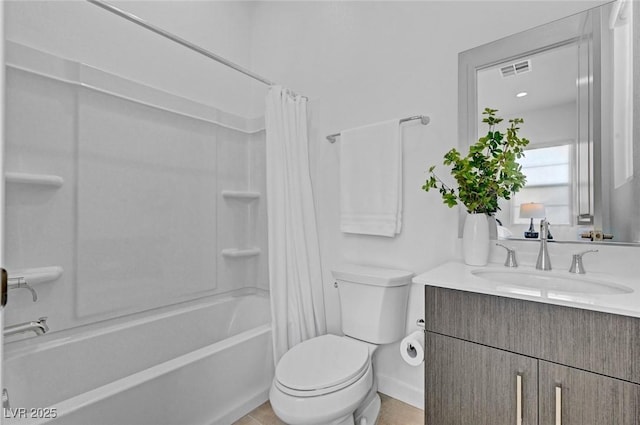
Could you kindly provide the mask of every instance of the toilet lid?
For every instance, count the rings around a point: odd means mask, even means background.
[[[288,389],[293,390],[297,393],[308,391],[310,396],[329,392],[338,387],[349,385],[365,373],[369,365],[369,351],[367,345],[350,339],[328,334],[305,341],[297,345],[283,355],[276,368],[276,379],[279,387],[284,390]]]

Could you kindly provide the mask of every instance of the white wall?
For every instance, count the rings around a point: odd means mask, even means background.
[[[340,310],[330,271],[334,265],[346,261],[408,269],[419,273],[452,257],[457,239],[457,212],[443,205],[437,193],[425,193],[420,189],[429,165],[441,163],[442,155],[457,143],[457,56],[459,52],[496,39],[595,6],[593,2],[328,2],[261,2],[257,5],[252,47],[252,66],[254,70],[311,97],[310,149],[321,242],[328,325],[331,332],[340,333]],[[404,171],[404,213],[402,234],[392,239],[368,236],[347,235],[339,233],[339,145],[326,142],[325,136],[340,130],[396,117],[402,117],[425,113],[433,119],[427,127],[407,123],[403,131]],[[379,350],[376,367],[382,391],[417,405],[421,405],[423,368],[411,368],[400,361],[397,345]],[[411,293],[408,320],[410,325],[423,314],[423,289],[416,286]]]

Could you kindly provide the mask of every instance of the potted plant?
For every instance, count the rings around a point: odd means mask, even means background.
[[[431,166],[428,171],[430,175],[422,187],[426,192],[436,188],[441,194],[444,203],[451,208],[460,203],[464,205],[468,213],[465,222],[463,234],[463,252],[466,263],[472,265],[487,265],[489,251],[489,233],[487,216],[499,211],[499,199],[508,199],[525,185],[526,179],[517,160],[524,156],[524,147],[530,142],[525,138],[518,137],[519,125],[524,122],[522,118],[509,119],[510,126],[503,133],[495,127],[504,120],[496,115],[498,110],[485,107],[483,121],[489,128],[487,135],[479,138],[477,142],[469,147],[469,153],[463,157],[455,147],[445,154],[443,164],[451,167],[451,173],[457,184],[457,188],[451,187],[442,181],[434,171],[437,166]]]

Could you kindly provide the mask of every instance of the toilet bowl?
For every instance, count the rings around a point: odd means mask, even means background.
[[[354,265],[345,265],[333,270],[340,296],[343,336],[327,334],[307,340],[293,347],[279,359],[269,396],[273,410],[280,419],[290,425],[374,425],[379,412],[380,402],[372,368],[372,357],[378,345],[399,341],[403,337],[409,285],[413,272]]]
[[[366,343],[349,338],[328,334],[308,340],[296,346],[285,354],[278,364],[270,392],[270,400],[275,413],[286,423],[292,425],[354,425],[353,414],[363,403],[373,388],[373,373],[371,359],[371,347]]]

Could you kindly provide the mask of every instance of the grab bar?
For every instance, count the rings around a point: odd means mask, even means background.
[[[21,289],[19,288],[27,289],[31,292],[32,296],[33,302],[37,302],[37,294],[35,290],[28,284],[25,278],[20,276],[21,277],[12,277],[8,278],[8,285],[7,287],[9,290],[14,289]]]

